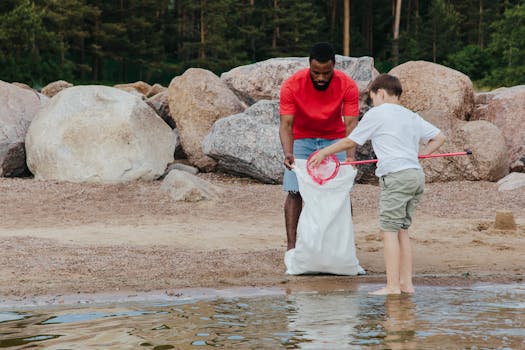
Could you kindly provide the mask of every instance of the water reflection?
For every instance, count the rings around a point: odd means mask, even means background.
[[[385,331],[385,336],[383,340],[384,344],[393,350],[402,349],[418,349],[417,342],[415,335],[416,333],[416,318],[415,303],[413,302],[412,295],[403,294],[401,295],[389,295],[385,297],[385,318],[381,325]]]
[[[290,332],[301,338],[299,349],[331,349],[350,344],[355,333],[355,328],[359,323],[358,315],[360,306],[359,299],[355,295],[340,292],[332,294],[300,294],[288,297],[293,308],[288,314],[288,328]],[[323,318],[318,316],[323,314]]]
[[[189,300],[164,304],[123,304],[84,308],[59,308],[0,312],[0,348],[19,349],[31,348],[52,349],[193,349],[211,348],[244,349],[414,349],[484,348],[525,349],[525,285],[494,285],[465,288],[419,287],[416,296],[407,295],[376,297],[359,290],[324,293],[295,293],[285,295],[250,298],[223,298],[212,300]]]

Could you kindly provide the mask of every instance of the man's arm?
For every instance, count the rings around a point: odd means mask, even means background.
[[[345,136],[347,136],[354,130],[358,123],[358,119],[360,119],[356,116],[343,116],[345,125]],[[356,147],[353,148],[347,149],[346,161],[351,161],[355,160]]]
[[[293,125],[294,117],[293,115],[280,115],[280,126],[279,131],[280,139],[283,151],[285,157],[284,160],[284,164],[287,168],[291,170],[291,167],[294,162],[293,149],[293,134],[292,129]]]

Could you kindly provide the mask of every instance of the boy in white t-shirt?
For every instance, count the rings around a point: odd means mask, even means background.
[[[408,231],[414,211],[424,191],[425,176],[418,159],[418,154],[432,154],[445,142],[445,136],[440,130],[413,112],[400,105],[399,98],[402,92],[402,87],[398,77],[386,74],[382,74],[372,81],[368,89],[374,107],[367,112],[357,126],[349,136],[328,147],[324,148],[311,158],[310,166],[318,166],[323,159],[334,153],[351,149],[364,144],[367,140],[371,140],[374,151],[378,159],[376,174],[379,178],[381,190],[380,201],[380,224],[384,245],[384,255],[387,281],[386,287],[371,293],[376,295],[410,293],[414,293],[414,287],[412,283],[412,250]],[[420,149],[420,142],[425,145]]]

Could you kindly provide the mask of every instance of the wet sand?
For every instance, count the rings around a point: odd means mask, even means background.
[[[114,297],[160,295],[172,296],[203,288],[213,295],[213,290],[234,290],[238,287],[250,287],[255,291],[265,289],[284,291],[349,289],[357,283],[380,283],[384,281],[382,244],[378,231],[378,186],[356,184],[352,194],[353,216],[358,258],[369,274],[365,276],[287,276],[284,265],[285,237],[282,207],[285,196],[279,185],[268,185],[220,174],[200,174],[203,178],[225,189],[220,200],[194,203],[175,202],[160,190],[160,182],[137,182],[113,185],[63,183],[30,179],[0,179],[0,249],[0,302],[37,303],[64,303],[68,300],[95,300],[110,296]],[[498,192],[495,182],[456,182],[429,184],[411,229],[414,247],[416,293],[418,285],[466,285],[479,282],[510,283],[523,282],[525,273],[525,188],[510,192]],[[497,210],[512,211],[518,226],[517,230],[495,230],[493,224]]]

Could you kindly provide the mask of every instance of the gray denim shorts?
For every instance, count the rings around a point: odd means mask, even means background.
[[[293,151],[295,159],[306,159],[315,151],[326,147],[340,140],[339,139],[331,140],[327,139],[315,138],[306,138],[294,140]],[[297,178],[294,172],[289,170],[285,168],[283,179],[283,191],[290,192],[299,192],[299,188]],[[346,158],[346,152],[345,151],[335,154],[340,161],[344,161]]]
[[[388,174],[379,178],[381,190],[380,199],[380,226],[383,231],[392,232],[396,232],[402,229],[408,229],[412,222],[413,215],[418,203],[423,195],[425,183],[425,175],[422,169],[408,169],[397,172]]]

